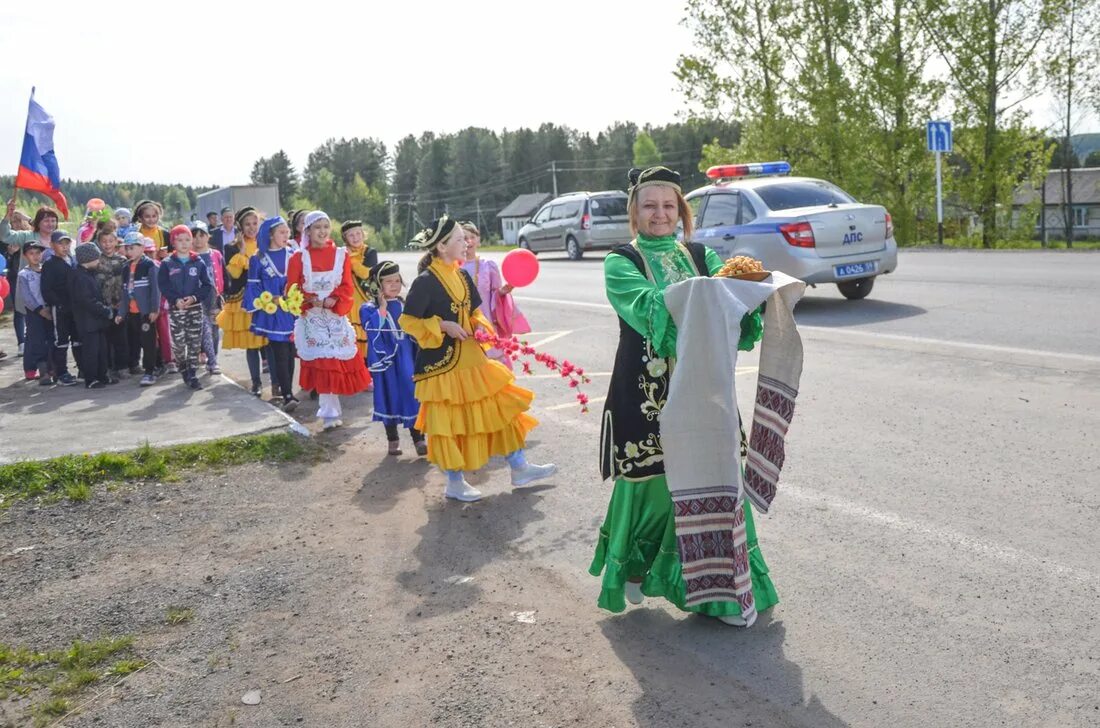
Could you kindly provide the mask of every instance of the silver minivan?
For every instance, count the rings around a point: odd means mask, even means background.
[[[586,251],[612,248],[631,241],[627,211],[627,193],[620,191],[598,192],[576,192],[560,196],[545,204],[528,223],[521,228],[518,235],[518,245],[535,253],[564,250],[571,260],[580,260]]]

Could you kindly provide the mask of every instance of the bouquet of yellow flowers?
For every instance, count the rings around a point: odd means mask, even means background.
[[[283,310],[288,312],[296,316],[301,316],[302,312],[302,306],[304,302],[304,296],[299,288],[298,284],[293,284],[284,297],[280,299],[279,304]]]
[[[715,275],[719,277],[724,277],[756,281],[762,281],[771,275],[771,271],[766,271],[760,261],[748,256],[735,256],[726,260],[722,267]]]
[[[261,295],[254,299],[252,303],[253,309],[263,311],[269,314],[273,314],[278,310],[278,306],[276,305],[274,295],[265,290]]]

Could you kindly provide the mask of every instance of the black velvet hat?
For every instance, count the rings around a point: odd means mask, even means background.
[[[449,236],[457,224],[455,219],[446,214],[436,220],[432,221],[429,226],[416,235],[409,243],[410,247],[426,250],[430,250]]]

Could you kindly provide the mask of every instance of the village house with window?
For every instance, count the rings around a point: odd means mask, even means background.
[[[540,207],[553,196],[548,193],[529,193],[520,195],[495,216],[500,219],[503,242],[507,245],[516,245],[520,228],[531,218]]]
[[[1022,185],[1014,191],[1012,206],[1013,220],[1015,224],[1030,206],[1043,204],[1045,215],[1041,214],[1036,220],[1035,235],[1039,238],[1043,237],[1044,218],[1047,239],[1065,239],[1065,184],[1066,174],[1064,169],[1049,170],[1044,184],[1045,189],[1028,184]],[[1100,239],[1100,167],[1071,169],[1072,192],[1070,212],[1073,224],[1073,240]]]

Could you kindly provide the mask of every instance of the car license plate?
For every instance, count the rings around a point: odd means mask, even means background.
[[[876,263],[873,261],[866,261],[868,262],[839,265],[834,268],[836,276],[841,278],[867,274],[876,272]]]

